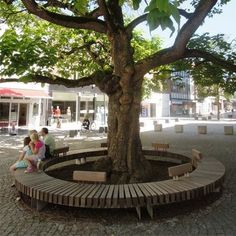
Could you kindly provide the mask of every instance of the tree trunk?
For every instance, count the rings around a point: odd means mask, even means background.
[[[117,78],[118,88],[110,94],[108,92],[109,100],[108,129],[108,155],[112,161],[112,174],[118,173],[119,178],[118,183],[143,181],[147,179],[150,173],[150,168],[142,153],[142,146],[140,138],[139,115],[140,115],[141,97],[142,78],[138,77],[139,73],[134,70],[133,52],[128,35],[121,33],[112,38],[113,47],[112,49],[114,68],[114,77]]]

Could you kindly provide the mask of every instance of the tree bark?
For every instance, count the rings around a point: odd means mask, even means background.
[[[112,161],[112,173],[119,173],[119,178],[118,183],[144,181],[149,175],[150,168],[142,153],[142,146],[140,136],[139,117],[140,113],[141,97],[142,78],[139,77],[137,71],[134,70],[133,52],[130,44],[130,40],[128,35],[122,32],[111,39],[113,45],[112,49],[114,68],[114,73],[116,77],[119,77],[119,88],[111,94],[108,93],[109,98],[108,131],[108,155]]]

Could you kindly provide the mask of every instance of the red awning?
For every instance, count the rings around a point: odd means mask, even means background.
[[[45,91],[39,90],[20,89],[11,88],[0,88],[0,96],[20,97],[38,98],[51,98]]]

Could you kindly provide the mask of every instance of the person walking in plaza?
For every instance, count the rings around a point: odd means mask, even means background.
[[[39,135],[36,133],[32,133],[30,137],[31,141],[29,144],[30,147],[32,151],[33,155],[27,156],[26,155],[25,159],[27,162],[28,166],[25,172],[26,173],[30,173],[34,171],[34,167],[36,167],[38,162],[44,159],[45,158],[45,154],[46,148],[44,142],[39,139]]]
[[[41,129],[40,134],[42,136],[44,143],[46,146],[46,150],[45,157],[47,158],[53,156],[53,152],[55,148],[55,141],[54,137],[50,134],[49,133],[48,128],[45,127]],[[47,148],[49,149],[49,153],[48,154]]]
[[[24,158],[33,154],[31,149],[29,145],[29,144],[31,141],[30,137],[28,136],[24,138],[24,146],[22,151],[17,162],[10,166],[10,171],[13,177],[14,175],[14,171],[19,168],[26,168],[28,167],[28,163],[27,162]],[[11,186],[15,186],[14,181]]]

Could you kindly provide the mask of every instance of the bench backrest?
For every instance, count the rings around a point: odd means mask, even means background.
[[[190,163],[186,163],[184,164],[183,164],[171,167],[168,168],[168,172],[170,177],[174,177],[183,175],[192,171],[192,164]]]
[[[101,143],[101,147],[108,147],[108,144],[106,143]]]
[[[154,150],[165,151],[167,151],[168,147],[169,149],[169,144],[163,143],[152,143],[152,148],[153,146]]]
[[[64,155],[62,156],[66,155],[66,154],[69,150],[69,146],[64,146],[66,147],[62,147],[54,149],[53,154],[54,157],[59,157],[60,154]]]
[[[73,174],[73,180],[81,181],[92,182],[106,182],[107,177],[107,173],[106,172],[90,171],[74,171]]]
[[[202,158],[202,153],[199,151],[195,149],[192,149],[192,165],[196,168],[198,164],[198,162],[200,162]]]

